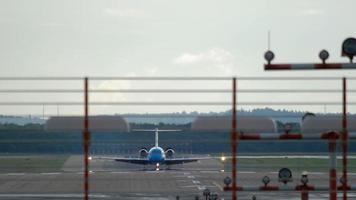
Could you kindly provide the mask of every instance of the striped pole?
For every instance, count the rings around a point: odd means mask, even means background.
[[[265,70],[316,70],[321,69],[319,70],[334,69],[356,69],[356,63],[337,63],[321,64],[306,63],[302,64],[265,64],[264,67]]]
[[[304,189],[301,191],[301,200],[309,200],[309,191]]]
[[[232,189],[233,187],[232,194],[232,200],[237,200],[237,192],[236,185],[237,187],[236,180],[237,173],[236,171],[237,161],[236,157],[237,153],[237,125],[236,106],[236,78],[233,78],[232,83],[232,122],[231,141],[232,161]]]
[[[88,106],[88,78],[86,77],[84,81],[84,129],[83,133],[84,159],[84,200],[89,200],[89,157],[88,159],[89,153],[89,142],[90,138],[89,127]]]
[[[338,134],[337,134],[334,132],[330,132],[329,135],[329,156],[330,162],[329,181],[329,199],[332,200],[337,200],[337,175],[336,166],[337,162],[336,155],[336,141],[338,138]]]
[[[342,177],[343,177],[342,185],[344,189],[343,192],[343,200],[347,200],[347,176],[347,160],[348,142],[348,138],[347,119],[347,84],[345,76],[342,80],[343,96],[343,119],[342,124],[343,130],[342,137],[342,141],[343,161],[343,173]]]

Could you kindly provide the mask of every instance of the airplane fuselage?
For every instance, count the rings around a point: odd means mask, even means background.
[[[164,162],[166,157],[165,154],[164,150],[160,147],[153,147],[149,150],[148,155],[148,157],[147,157],[150,162],[155,164],[158,163]]]

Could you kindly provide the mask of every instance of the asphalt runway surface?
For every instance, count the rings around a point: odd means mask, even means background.
[[[196,195],[203,199],[202,192],[207,188],[213,192],[217,193],[221,199],[231,199],[231,193],[222,191],[224,177],[230,175],[230,173],[222,172],[223,167],[221,163],[216,160],[205,160],[195,163],[179,165],[167,170],[163,167],[161,171],[154,171],[154,166],[144,168],[140,166],[118,162],[95,159],[91,161],[90,186],[90,199],[109,199],[132,200],[175,200],[177,195],[182,199],[195,199]],[[0,173],[0,199],[34,199],[38,200],[49,199],[82,199],[83,184],[82,160],[82,156],[71,156],[65,163],[61,171],[41,173]],[[258,186],[262,185],[261,180],[263,176],[268,175],[271,179],[271,184],[275,185],[279,184],[277,180],[277,171],[253,171],[246,169],[240,169],[238,176],[238,184],[246,186]],[[252,199],[252,195],[256,195],[257,199],[300,199],[300,193],[296,192],[238,192],[239,200]],[[324,186],[328,186],[328,173],[322,172],[309,172],[310,183]],[[328,199],[328,193],[310,192],[310,199]],[[294,185],[298,184],[301,171],[294,173],[295,180],[289,184]],[[356,183],[356,174],[349,173],[351,183]],[[356,199],[356,192],[349,193],[350,199]]]

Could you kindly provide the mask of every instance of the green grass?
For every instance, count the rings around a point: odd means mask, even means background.
[[[21,172],[26,173],[49,172],[53,172],[60,171],[64,163],[68,158],[68,156],[60,155],[53,155],[51,156],[0,156],[0,173],[15,173],[13,172],[19,173]]]
[[[302,171],[329,172],[329,159],[319,159],[315,158],[311,159],[301,158],[283,158],[279,159],[275,158],[258,158],[252,159],[248,158],[238,158],[237,165],[240,170],[246,170],[269,171],[278,171],[280,168],[285,167],[289,168],[293,171]],[[349,172],[356,172],[356,159],[350,159],[348,162],[348,166]],[[231,168],[231,164],[230,160],[225,161],[224,168],[229,171]],[[338,171],[342,170],[342,160],[338,158],[337,167]]]

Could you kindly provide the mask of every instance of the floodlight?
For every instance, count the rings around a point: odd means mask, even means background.
[[[307,185],[308,181],[309,181],[308,178],[308,173],[305,171],[302,172],[301,182],[303,185]]]
[[[262,181],[266,187],[270,182],[270,178],[268,176],[264,176],[262,180]]]
[[[348,38],[345,40],[344,41],[342,45],[342,51],[343,55],[348,56],[355,56],[356,54],[356,39],[354,38]]]
[[[231,184],[232,180],[231,178],[227,176],[227,177],[224,178],[224,183],[227,187],[228,186]]]
[[[279,179],[279,181],[284,183],[285,185],[287,182],[291,182],[292,180],[292,173],[290,169],[286,168],[283,168],[279,170],[279,175],[278,173]]]
[[[321,50],[319,54],[319,57],[322,61],[324,65],[325,63],[325,62],[329,57],[329,52],[328,51],[324,49],[325,50]]]
[[[273,60],[275,56],[273,52],[269,50],[264,54],[264,56],[265,60],[269,63],[267,64],[270,64],[272,60]]]
[[[345,40],[344,41],[342,45],[342,56],[346,56],[349,57],[351,63],[352,63],[353,57],[356,56],[356,39],[354,38],[348,38]]]

